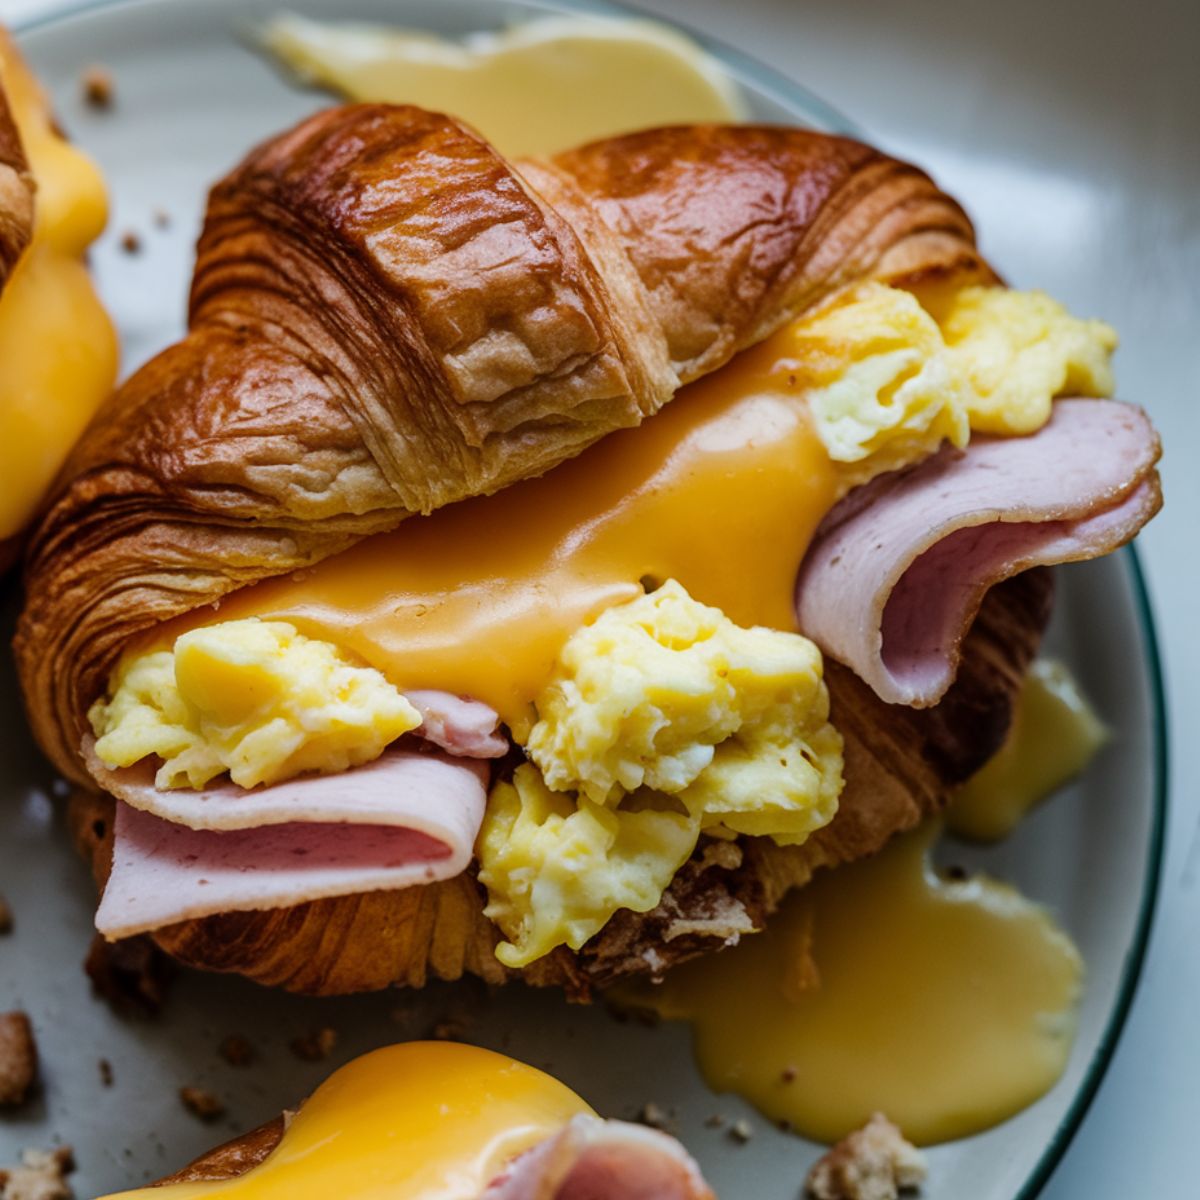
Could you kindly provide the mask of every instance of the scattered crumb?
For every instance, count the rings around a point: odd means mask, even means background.
[[[95,993],[104,999],[119,1013],[140,1012],[145,1015],[153,1015],[161,1009],[166,998],[173,971],[170,961],[148,937],[137,937],[109,943],[98,933],[92,943],[84,967],[91,980]]]
[[[863,1128],[852,1133],[832,1147],[811,1169],[805,1184],[808,1194],[818,1200],[896,1200],[900,1192],[918,1188],[926,1177],[927,1167],[925,1157],[904,1138],[900,1130],[881,1113],[875,1113]]]
[[[0,1013],[0,1107],[16,1107],[27,1099],[37,1077],[38,1055],[32,1027],[27,1014],[21,1011]]]
[[[249,1065],[256,1059],[256,1053],[253,1046],[247,1038],[239,1034],[231,1034],[222,1040],[218,1048],[221,1057],[232,1066],[241,1068]]]
[[[169,212],[162,208],[154,208],[152,215],[152,221],[155,227],[159,229],[168,229],[171,223],[171,218]]]
[[[710,1115],[705,1119],[704,1124],[707,1128],[717,1129],[722,1128],[726,1122],[726,1118],[718,1112]]]
[[[782,1070],[780,1077],[781,1082],[785,1084],[791,1084],[797,1079],[798,1072],[796,1067],[789,1065]]]
[[[73,1152],[70,1146],[60,1146],[49,1151],[27,1149],[22,1152],[21,1165],[13,1168],[0,1168],[0,1200],[71,1200],[73,1193],[65,1178],[75,1168]]]
[[[0,893],[0,935],[8,934],[12,931],[13,925],[13,918],[12,911],[7,901],[4,896]]]
[[[132,230],[127,230],[121,235],[120,242],[121,249],[126,253],[132,255],[140,253],[142,246],[141,240],[138,234]]]
[[[105,1058],[100,1058],[97,1064],[101,1082],[104,1087],[112,1087],[114,1080],[114,1072],[111,1062]]]
[[[748,1120],[744,1118],[739,1118],[731,1125],[728,1135],[731,1139],[740,1144],[744,1144],[750,1141],[753,1136],[753,1130]]]
[[[637,1112],[636,1119],[639,1123],[658,1130],[667,1130],[671,1123],[668,1112],[655,1102],[648,1102]]]
[[[218,1097],[204,1089],[192,1086],[185,1086],[180,1089],[180,1098],[185,1108],[196,1117],[206,1122],[215,1120],[225,1113],[225,1107]]]
[[[458,1041],[463,1039],[467,1031],[467,1023],[462,1019],[451,1017],[445,1017],[434,1023],[430,1031],[431,1038],[435,1040],[450,1041]]]
[[[95,109],[106,110],[112,107],[115,96],[115,87],[113,77],[109,70],[99,65],[93,65],[85,70],[81,77],[81,85],[85,104]]]
[[[299,1058],[305,1061],[320,1061],[328,1057],[336,1045],[337,1039],[337,1031],[330,1027],[323,1027],[307,1035],[293,1039],[290,1044],[291,1051]]]

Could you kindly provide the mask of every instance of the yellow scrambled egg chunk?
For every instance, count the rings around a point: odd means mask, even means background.
[[[489,891],[489,903],[484,912],[511,940],[498,946],[496,954],[507,967],[523,967],[563,943],[576,950],[597,933],[619,908],[642,913],[654,909],[674,875],[690,855],[699,835],[699,821],[689,814],[648,808],[637,811],[615,810],[593,802],[549,790],[535,766],[524,764],[515,771],[512,782],[496,784],[489,797],[487,813],[476,847],[481,866],[479,878]]]
[[[335,645],[303,636],[289,623],[251,618],[217,623],[182,634],[171,649],[131,655],[118,664],[110,689],[111,699],[95,703],[89,713],[99,758],[112,768],[128,766],[152,754],[163,759],[155,780],[159,788],[202,787],[227,769],[233,781],[244,788],[273,783],[306,772],[333,773],[375,759],[391,741],[420,725],[422,719],[412,704],[375,669],[354,665]]]
[[[674,580],[654,592],[610,609],[570,638],[559,655],[551,682],[536,701],[538,716],[526,749],[532,763],[518,771],[513,783],[494,788],[477,848],[492,915],[510,940],[500,957],[510,965],[523,965],[563,942],[576,949],[620,908],[652,909],[704,829],[723,836],[744,832],[796,843],[833,819],[842,785],[842,740],[831,724],[820,651],[799,634],[736,626],[717,609],[698,603]]]
[[[950,291],[929,292],[924,298],[939,323],[955,370],[968,384],[968,414],[972,430],[989,433],[1021,435],[1035,432],[1049,419],[1053,397],[1064,395],[1099,397],[1111,395],[1114,384],[1109,360],[1118,343],[1116,331],[1100,320],[1075,318],[1058,302],[1043,292],[976,286]]]
[[[1105,396],[1114,386],[1108,361],[1117,343],[1114,331],[1101,321],[1077,319],[1044,293],[1018,291],[996,286],[925,285],[911,291],[872,282],[856,286],[793,324],[789,331],[797,384],[803,390],[818,433],[832,460],[843,464],[847,487],[928,456],[945,440],[963,447],[972,431],[1023,435],[1035,431],[1049,419],[1053,397],[1065,395]]]
[[[960,447],[970,438],[964,382],[952,369],[938,325],[911,293],[875,282],[860,285],[795,324],[792,331],[797,381],[803,389],[819,435],[833,461],[852,464],[871,459],[864,477],[907,464],[933,452],[945,439]]]

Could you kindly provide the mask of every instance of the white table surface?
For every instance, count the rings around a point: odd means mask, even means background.
[[[1143,1196],[1163,1200],[1194,1196],[1200,1068],[1200,959],[1195,940],[1200,924],[1200,761],[1189,754],[1200,719],[1200,639],[1194,630],[1200,586],[1200,470],[1188,466],[1187,454],[1200,452],[1200,3],[1190,0],[1007,0],[642,0],[643,6],[734,44],[804,83],[858,122],[881,146],[925,165],[975,217],[985,251],[1015,285],[1043,287],[1082,314],[1102,316],[1118,327],[1124,344],[1117,361],[1120,395],[1147,405],[1164,437],[1166,508],[1140,540],[1163,642],[1171,721],[1171,801],[1168,853],[1156,926],[1139,993],[1116,1057],[1083,1128],[1044,1193],[1047,1200]],[[65,6],[57,0],[0,0],[0,20],[10,24]]]

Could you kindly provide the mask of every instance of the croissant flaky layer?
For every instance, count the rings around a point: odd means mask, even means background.
[[[32,237],[34,206],[34,186],[17,128],[14,122],[2,81],[0,81],[0,292],[7,281],[18,259]],[[0,39],[8,36],[0,28]]]
[[[998,749],[1010,726],[1014,702],[1050,611],[1052,592],[1050,572],[1037,568],[997,586],[989,594],[966,641],[959,678],[938,707],[922,710],[885,704],[847,668],[827,663],[833,718],[845,739],[845,787],[835,820],[799,847],[779,847],[766,838],[708,842],[680,871],[657,909],[644,915],[621,911],[576,954],[562,947],[521,973],[532,984],[564,986],[576,999],[630,977],[653,974],[761,928],[789,890],[807,882],[814,870],[851,861],[878,851],[890,837],[944,807],[954,790]],[[154,933],[160,947],[189,965],[243,974],[259,982],[321,995],[356,992],[474,974],[496,984],[515,977],[494,956],[499,931],[483,916],[484,890],[466,873],[443,883],[322,900],[287,909],[236,913],[186,922]],[[73,802],[72,822],[77,842],[103,885],[111,859],[112,799],[83,792]]]
[[[651,131],[598,143],[545,161],[510,164],[460,122],[413,108],[366,105],[329,109],[254,151],[211,194],[193,282],[189,334],[134,375],[83,437],[29,552],[26,601],[15,648],[35,735],[63,773],[83,781],[78,752],[86,715],[122,648],[143,631],[250,582],[304,567],[409,516],[543,472],[612,430],[637,423],[663,405],[682,383],[704,374],[849,283],[868,277],[896,280],[952,270],[988,276],[963,211],[918,170],[853,141],[801,130],[746,126],[705,126]]]

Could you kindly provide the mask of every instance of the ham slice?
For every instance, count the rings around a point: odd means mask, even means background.
[[[855,490],[829,514],[817,532],[798,576],[796,601],[799,626],[828,655],[853,669],[885,702],[921,707],[935,705],[956,678],[962,640],[990,586],[1030,567],[1100,557],[1130,540],[1161,506],[1156,464],[1161,445],[1143,410],[1117,401],[1067,399],[1056,402],[1050,422],[1035,434],[1018,438],[978,437],[963,452],[948,447],[910,471],[880,477]]]
[[[492,758],[505,756],[509,749],[508,740],[498,730],[500,719],[495,710],[482,702],[435,690],[405,691],[406,698],[417,708],[423,722],[416,734],[451,754],[464,757]]]
[[[111,769],[96,757],[92,739],[83,741],[84,760],[91,775],[106,791],[132,807],[192,829],[227,831],[293,823],[344,824],[406,827],[443,842],[473,841],[479,821],[468,831],[479,795],[488,783],[488,766],[475,760],[390,748],[376,760],[340,773],[302,776],[265,787],[245,789],[225,779],[198,790],[187,788],[160,789],[155,786],[156,760],[146,759],[129,767]]]
[[[559,1132],[523,1155],[485,1189],[480,1200],[715,1200],[693,1160],[676,1140],[660,1132],[627,1123],[578,1114]]]
[[[96,917],[96,927],[109,939],[127,937],[187,920],[221,913],[281,908],[326,897],[395,889],[452,878],[467,868],[486,803],[487,770],[484,764],[393,749],[371,764],[334,776],[309,776],[249,792],[227,784],[205,792],[157,791],[149,768],[142,783],[134,780],[141,766],[106,773],[115,778],[105,786],[120,795],[116,812],[111,870]],[[205,822],[200,829],[160,815],[171,804],[176,815]]]

